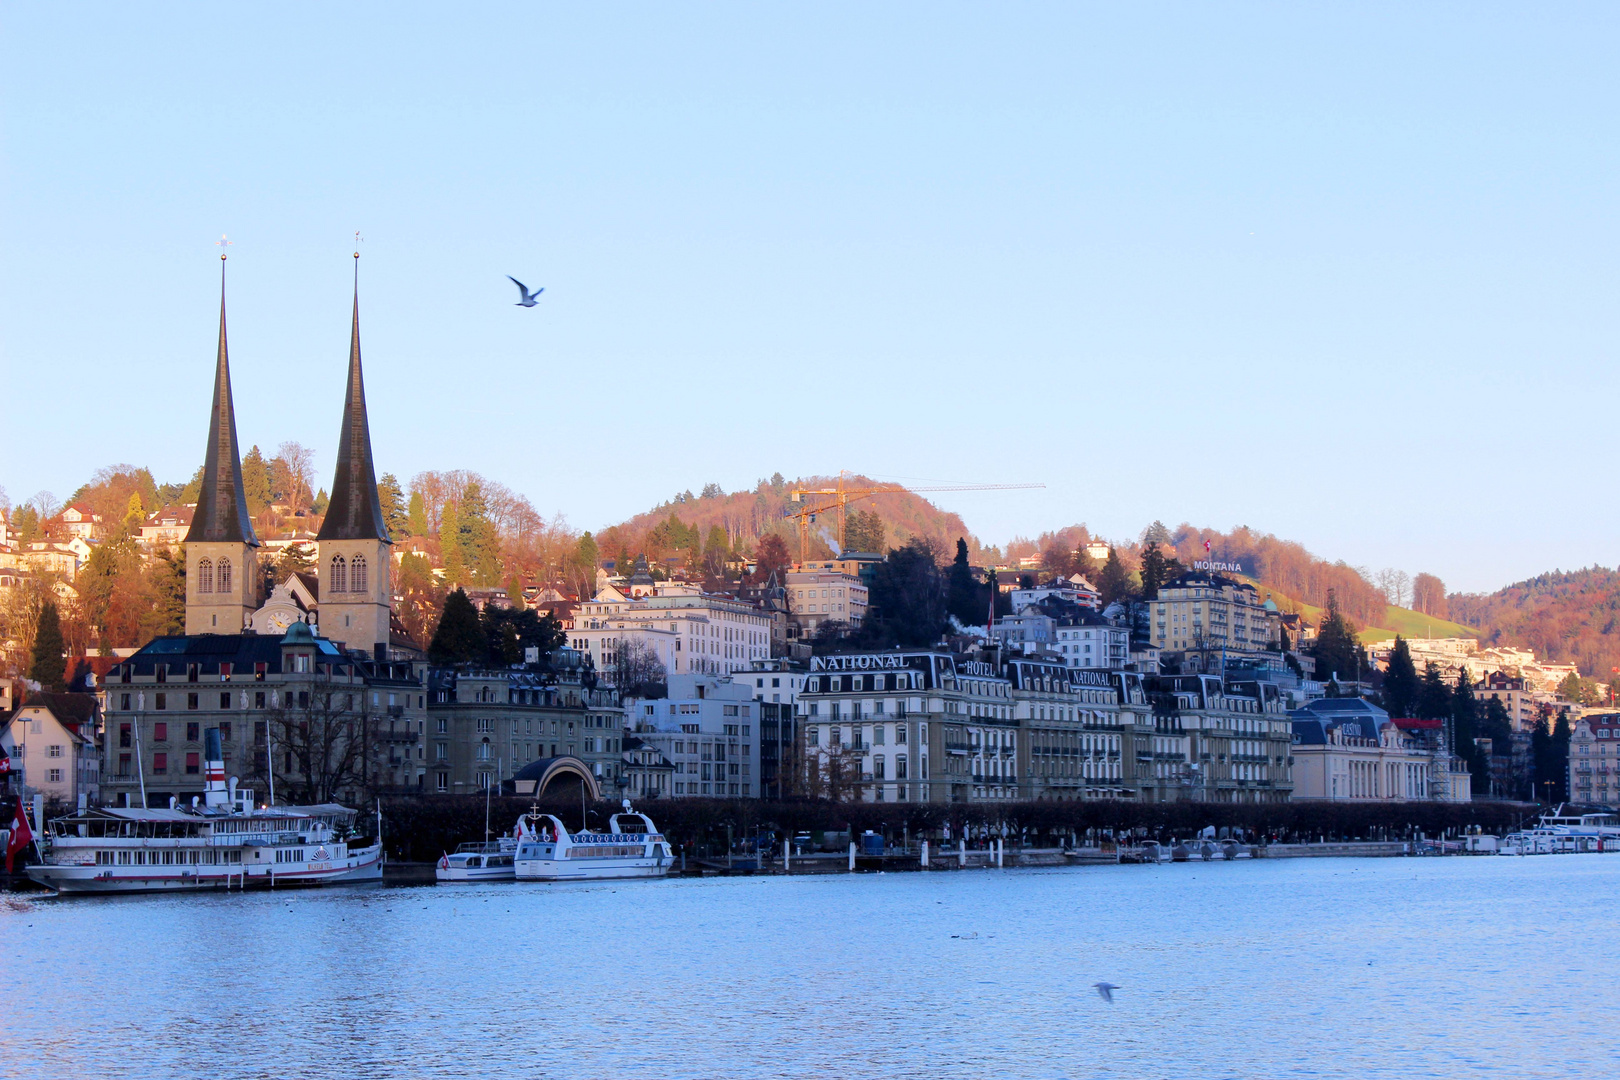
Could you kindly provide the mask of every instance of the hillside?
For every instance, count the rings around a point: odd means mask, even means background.
[[[836,487],[837,478],[804,477],[788,481],[778,475],[768,481],[762,480],[752,490],[724,493],[712,485],[696,496],[688,493],[603,530],[595,538],[605,558],[621,552],[644,553],[655,559],[685,545],[670,526],[672,517],[687,537],[694,533],[706,542],[713,527],[721,528],[733,550],[752,552],[762,537],[773,532],[787,542],[795,558],[799,555],[796,522],[785,515],[804,504],[791,504],[787,493],[796,488],[817,489]],[[847,488],[892,487],[896,489],[850,503],[851,518],[858,511],[875,512],[884,524],[887,547],[900,546],[916,536],[930,539],[947,558],[959,537],[967,540],[971,556],[977,561],[984,549],[957,514],[941,510],[922,497],[856,474],[843,478]],[[836,536],[836,514],[825,514],[811,528],[811,558],[824,558],[832,554],[828,540]],[[819,497],[812,504],[830,501]]]
[[[1510,585],[1491,594],[1452,594],[1446,598],[1450,616],[1473,630],[1488,644],[1511,644],[1533,649],[1539,657],[1562,663],[1576,663],[1584,675],[1604,679],[1620,667],[1620,571],[1597,566],[1572,572],[1556,571]]]
[[[1408,638],[1481,637],[1479,630],[1450,621],[1407,609],[1386,604],[1375,625],[1364,625],[1357,635],[1362,642],[1386,640],[1398,635]],[[1259,581],[1245,576],[1242,580],[1247,580],[1265,595],[1269,594],[1283,612],[1300,614],[1305,621],[1313,625],[1319,624],[1323,614],[1323,608],[1302,602]]]

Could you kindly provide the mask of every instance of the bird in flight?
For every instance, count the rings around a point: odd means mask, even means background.
[[[523,283],[508,275],[509,279],[519,287],[521,298],[515,306],[531,307],[536,306],[536,300],[539,295],[544,292],[544,287],[531,292],[527,288]]]
[[[1113,1000],[1112,991],[1122,988],[1117,985],[1104,981],[1095,983],[1094,985],[1100,997],[1106,1002],[1112,1004]]]

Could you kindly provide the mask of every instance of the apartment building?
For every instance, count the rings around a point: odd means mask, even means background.
[[[426,723],[417,750],[419,790],[429,794],[464,794],[499,785],[530,763],[569,756],[581,760],[606,797],[627,787],[623,745],[625,713],[615,689],[594,685],[578,653],[562,648],[539,662],[512,669],[436,668],[427,672]]]
[[[859,628],[866,616],[869,591],[859,576],[834,569],[801,569],[789,570],[785,576],[786,599],[788,604],[788,637],[790,641],[813,637],[821,623],[835,621]]]
[[[771,618],[756,605],[727,596],[705,593],[696,586],[673,582],[651,583],[650,577],[646,592],[633,596],[608,583],[591,601],[580,604],[568,634],[570,646],[590,657],[599,677],[610,680],[616,652],[628,642],[641,642],[662,662],[668,675],[725,675],[748,667],[753,661],[770,659],[772,646]]]
[[[1281,666],[1280,641],[1281,616],[1274,603],[1261,597],[1253,586],[1218,573],[1190,569],[1160,587],[1156,600],[1149,602],[1149,637],[1161,651],[1161,664],[1178,665],[1183,674],[1219,673],[1224,665]]]

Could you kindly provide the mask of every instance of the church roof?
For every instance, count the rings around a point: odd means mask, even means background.
[[[357,287],[354,302],[347,384],[335,475],[328,507],[317,540],[374,540],[391,543],[380,504],[372,455],[363,383],[359,333]]]
[[[228,362],[226,315],[222,279],[219,337],[214,389],[202,484],[186,542],[235,542],[258,546],[246,503],[241,470]]]

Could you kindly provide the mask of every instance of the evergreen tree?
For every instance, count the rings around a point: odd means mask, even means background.
[[[272,501],[272,492],[268,465],[258,446],[254,444],[241,462],[243,486],[249,512],[254,518],[263,513]]]
[[[425,537],[429,534],[425,500],[421,492],[413,492],[410,497],[408,511],[407,530],[411,536]]]
[[[1572,731],[1568,711],[1560,713],[1553,729],[1550,750],[1551,761],[1550,777],[1553,781],[1553,800],[1560,802],[1570,799],[1569,786],[1569,752]]]
[[[860,629],[860,640],[869,647],[886,647],[892,645],[917,648],[938,642],[948,625],[946,618],[946,586],[932,550],[924,539],[914,538],[890,554],[875,570],[871,588],[868,616]]]
[[[445,580],[452,585],[463,585],[468,583],[467,562],[462,547],[462,533],[459,523],[458,509],[454,503],[446,503],[441,512],[439,534],[441,564],[445,572]]]
[[[1413,716],[1419,690],[1419,680],[1407,641],[1398,634],[1389,659],[1383,683],[1384,706],[1392,718],[1404,718]]]
[[[881,517],[874,511],[860,510],[851,515],[846,523],[845,534],[845,551],[882,553],[887,549],[886,527]]]
[[[186,566],[183,552],[168,548],[159,551],[149,566],[149,579],[152,607],[143,617],[139,637],[143,642],[155,637],[183,634],[186,596]]]
[[[523,594],[521,580],[514,576],[507,581],[506,588],[506,593],[514,611],[523,612],[527,606]]]
[[[1144,530],[1141,538],[1143,545],[1173,547],[1173,538],[1167,527],[1160,520],[1156,520]]]
[[[1177,558],[1164,556],[1157,542],[1149,542],[1142,555],[1140,576],[1142,584],[1142,595],[1144,600],[1155,600],[1161,586],[1172,580],[1183,571]]]
[[[1454,752],[1467,764],[1472,777],[1473,794],[1489,794],[1490,784],[1489,761],[1476,744],[1476,733],[1478,714],[1478,703],[1474,693],[1474,684],[1465,666],[1459,670],[1458,677],[1451,696],[1451,715],[1455,745]]]
[[[45,600],[38,615],[30,665],[27,674],[28,678],[39,683],[44,690],[61,692],[64,688],[65,672],[65,645],[58,608],[54,600]]]
[[[956,546],[956,552],[949,574],[947,586],[948,610],[964,626],[980,625],[987,618],[988,606],[980,606],[980,590],[972,572],[967,545],[964,538],[959,537]]]
[[[1544,714],[1538,718],[1531,740],[1533,801],[1551,797],[1553,784],[1563,770],[1554,760],[1552,730],[1548,717]]]
[[[191,479],[180,492],[177,501],[183,505],[190,505],[195,504],[199,501],[204,472],[204,466],[199,466]]]
[[[1124,601],[1130,599],[1133,590],[1131,578],[1120,559],[1116,548],[1110,547],[1109,554],[1098,577],[1097,586],[1104,607],[1115,601]]]
[[[1318,678],[1331,677],[1341,680],[1354,680],[1367,670],[1365,656],[1357,640],[1354,627],[1341,611],[1334,590],[1328,590],[1325,613],[1318,630],[1318,636],[1313,650]]]
[[[401,539],[407,535],[410,529],[408,513],[405,506],[403,490],[397,478],[392,474],[384,474],[376,486],[385,524],[391,538]]]
[[[488,642],[476,608],[461,588],[457,588],[446,597],[440,619],[429,647],[429,657],[436,663],[445,664],[486,662],[488,658]]]
[[[567,577],[578,598],[584,601],[594,595],[596,576],[600,558],[599,548],[592,534],[588,531],[583,533],[576,542],[568,562]]]
[[[467,485],[457,509],[457,525],[459,530],[461,554],[465,561],[466,571],[473,584],[486,587],[499,584],[501,571],[499,538],[497,530],[489,515],[488,504],[480,484],[475,480]]]
[[[330,497],[327,491],[322,487],[316,494],[311,501],[310,509],[311,513],[317,516],[324,515],[328,508],[330,503]]]
[[[1451,714],[1451,692],[1444,679],[1441,671],[1435,663],[1429,662],[1426,666],[1424,677],[1419,687],[1416,703],[1416,712],[1419,718],[1434,720],[1447,720]]]
[[[38,513],[32,506],[24,505],[14,510],[11,516],[11,526],[18,534],[19,542],[26,544],[31,542],[39,537],[40,529],[40,521]]]

